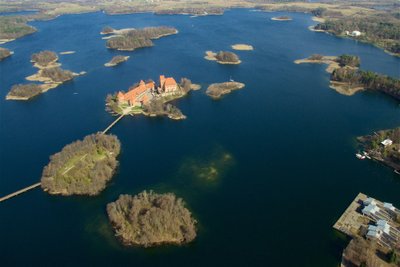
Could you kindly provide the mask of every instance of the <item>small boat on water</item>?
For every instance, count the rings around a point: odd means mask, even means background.
[[[400,170],[394,170],[394,174],[395,173],[399,175],[400,175]]]
[[[233,82],[234,82],[234,81],[230,75],[230,80],[228,81]]]
[[[365,151],[363,151],[363,155],[368,159],[372,159],[371,158],[367,152]]]
[[[366,156],[359,153],[357,153],[356,156],[358,159],[362,160],[366,158]]]

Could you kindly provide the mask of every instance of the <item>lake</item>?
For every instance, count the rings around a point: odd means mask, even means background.
[[[8,194],[38,181],[50,155],[60,151],[64,145],[107,127],[115,119],[105,111],[105,98],[108,93],[123,90],[142,79],[157,79],[160,73],[177,78],[186,77],[202,85],[202,89],[174,102],[188,118],[183,121],[173,121],[167,118],[125,117],[110,132],[118,136],[122,144],[119,170],[106,190],[96,197],[69,197],[51,196],[37,189],[0,204],[0,255],[4,265],[33,265],[198,266],[337,266],[347,239],[331,228],[359,191],[400,207],[400,178],[392,170],[374,162],[357,160],[355,137],[400,125],[399,103],[388,96],[374,92],[362,92],[350,97],[341,95],[329,88],[329,77],[324,65],[295,65],[293,61],[317,53],[328,55],[353,54],[361,57],[361,68],[400,78],[400,60],[371,45],[308,30],[308,26],[315,24],[307,14],[278,12],[266,13],[243,9],[233,9],[220,16],[193,17],[180,15],[157,16],[149,13],[111,16],[100,13],[61,16],[52,21],[31,23],[39,32],[3,45],[16,53],[0,63],[0,196]],[[120,194],[136,194],[146,189],[161,192],[173,192],[184,199],[198,221],[198,236],[194,243],[181,247],[168,246],[149,249],[122,247],[114,237],[105,212],[106,204],[117,199]],[[86,75],[77,78],[28,102],[5,101],[4,97],[12,85],[25,82],[25,77],[37,72],[30,62],[31,54],[42,50],[77,52],[69,55],[59,55],[64,68],[76,72],[87,71]],[[166,25],[176,27],[179,34],[155,40],[155,46],[130,52],[107,50],[99,32],[106,25],[116,28],[140,27]],[[230,50],[230,44],[243,43],[254,45],[255,51],[236,51],[243,62],[239,65],[222,65],[203,59],[205,51]],[[219,101],[213,101],[204,92],[210,83],[227,81],[231,78],[246,84],[245,88],[226,96]],[[118,54],[132,56],[129,60],[114,68],[107,68],[102,65]],[[198,171],[211,166],[219,171],[214,179],[205,179]],[[291,15],[294,21],[282,22],[269,20],[277,15]],[[220,161],[223,155],[232,155],[228,163]]]

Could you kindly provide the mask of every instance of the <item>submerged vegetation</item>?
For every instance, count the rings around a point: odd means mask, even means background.
[[[106,46],[111,49],[114,49],[128,51],[132,51],[139,48],[153,46],[152,40],[160,38],[164,36],[175,34],[178,32],[175,28],[162,26],[163,27],[149,27],[142,29],[130,29],[126,30],[112,31],[115,36],[111,36],[107,41]],[[107,27],[106,32],[111,32]],[[103,31],[104,34],[104,28]]]
[[[124,245],[134,245],[138,246],[149,247],[166,244],[182,245],[193,241],[196,237],[196,222],[182,200],[171,193],[160,194],[144,191],[135,196],[125,195],[120,195],[119,199],[107,205],[107,212],[110,221],[115,230],[116,236],[121,240]]]
[[[96,195],[105,189],[107,183],[112,177],[118,164],[117,157],[120,152],[120,143],[117,137],[113,135],[103,135],[99,133],[86,136],[83,140],[74,142],[64,147],[60,152],[55,154],[50,157],[50,162],[43,170],[41,181],[41,185],[44,190],[51,194],[58,194],[67,196],[72,195]]]

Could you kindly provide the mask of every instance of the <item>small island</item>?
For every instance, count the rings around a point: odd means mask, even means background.
[[[181,120],[186,118],[179,109],[168,102],[186,96],[190,90],[199,90],[201,86],[192,83],[189,79],[182,78],[180,84],[177,83],[173,77],[166,77],[160,74],[158,86],[154,81],[150,80],[145,82],[143,80],[133,86],[126,92],[120,91],[112,95],[107,96],[106,101],[107,111],[113,114],[131,114],[129,115],[141,114],[152,117],[159,116],[166,116],[171,119],[177,120]]]
[[[231,46],[232,49],[242,51],[249,51],[254,50],[254,49],[252,45],[244,44],[235,44]]]
[[[221,51],[217,53],[210,51],[206,51],[206,55],[204,58],[211,61],[215,61],[220,64],[240,64],[241,62],[239,58],[235,53],[227,51]]]
[[[127,61],[130,57],[128,56],[124,56],[119,55],[115,56],[111,59],[112,60],[104,64],[104,66],[109,67],[118,66],[116,65],[122,64],[120,63]]]
[[[99,133],[86,136],[82,141],[74,142],[64,147],[60,152],[55,154],[50,157],[50,162],[43,170],[41,181],[41,185],[42,189],[50,194],[67,196],[74,195],[87,195],[91,196],[99,194],[106,187],[106,183],[111,179],[118,165],[117,157],[120,152],[120,143],[117,137],[113,135],[105,135]]]
[[[10,57],[13,53],[13,52],[5,48],[1,48],[0,46],[0,61],[4,60],[5,58]]]
[[[171,193],[160,194],[144,191],[135,196],[127,195],[120,195],[117,201],[107,204],[107,213],[116,235],[125,246],[140,246],[146,248],[168,244],[175,245],[182,245],[193,241],[196,237],[196,220],[192,217],[191,213],[185,206],[184,201]]]
[[[245,84],[237,82],[231,81],[230,82],[218,83],[211,84],[207,89],[206,92],[207,95],[214,99],[220,99],[223,95],[231,93],[232,91],[241,89],[245,87]]]
[[[358,137],[357,140],[360,146],[360,150],[363,150],[365,155],[392,168],[400,174],[400,127],[396,128],[387,130],[382,130],[370,135],[362,136]]]
[[[110,27],[105,27],[101,33],[102,34],[111,35],[104,38],[109,40],[107,40],[106,47],[110,49],[115,49],[121,51],[133,51],[139,48],[150,47],[154,45],[152,40],[160,38],[166,36],[176,34],[178,33],[177,29],[170,27],[160,26],[162,27],[149,27],[141,29],[132,29],[134,28],[126,29],[116,30]]]
[[[46,68],[57,67],[61,65],[61,64],[57,62],[59,58],[58,57],[56,53],[51,51],[41,51],[41,52],[33,54],[31,57],[31,62],[34,63],[34,67],[41,69]]]
[[[271,18],[271,20],[278,21],[289,21],[294,20],[290,17],[288,16],[277,16],[279,17],[275,17]]]

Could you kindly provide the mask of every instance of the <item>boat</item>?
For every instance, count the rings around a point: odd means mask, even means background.
[[[367,152],[365,151],[363,151],[363,155],[368,159],[372,159],[371,158]]]
[[[234,81],[230,75],[230,80],[228,81],[233,82],[234,82]]]
[[[394,170],[394,174],[395,173],[399,175],[400,175],[400,170]]]
[[[366,158],[366,156],[359,153],[357,153],[356,156],[358,159],[362,160]]]

